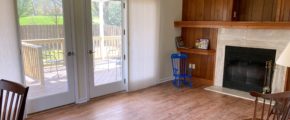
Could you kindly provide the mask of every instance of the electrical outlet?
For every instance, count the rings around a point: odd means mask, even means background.
[[[196,67],[196,65],[195,64],[191,64],[192,69],[195,69]]]

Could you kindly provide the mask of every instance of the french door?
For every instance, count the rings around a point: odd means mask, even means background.
[[[125,61],[124,57],[126,49],[123,30],[124,30],[123,23],[124,19],[123,8],[124,2],[121,0],[87,0],[87,12],[88,22],[88,36],[87,40],[89,60],[90,67],[89,70],[90,96],[91,98],[112,93],[125,90],[125,86],[126,68]]]
[[[69,8],[71,0],[16,0],[17,6],[19,29],[23,68],[25,81],[23,82],[30,88],[29,90],[27,107],[28,113],[36,112],[55,107],[75,102],[74,89],[74,68],[72,40],[72,32],[69,26],[71,26],[70,16],[70,12]]]

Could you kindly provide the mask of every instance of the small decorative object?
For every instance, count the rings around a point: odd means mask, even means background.
[[[209,45],[209,40],[207,39],[198,39],[197,41],[196,39],[195,46],[196,48],[201,49],[208,49]]]
[[[184,41],[183,41],[181,36],[177,37],[176,37],[175,41],[176,43],[176,47],[179,48],[185,48],[185,46]]]

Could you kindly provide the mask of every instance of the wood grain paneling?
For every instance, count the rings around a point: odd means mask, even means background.
[[[233,0],[183,0],[183,19],[184,21],[203,20],[218,20],[231,21],[232,9]]]
[[[290,0],[282,0],[281,3],[282,1],[281,6],[280,22],[281,21],[290,21]]]
[[[215,55],[216,51],[214,50],[209,50],[195,49],[181,48],[176,49],[180,52],[191,54],[204,55],[208,56],[212,56]]]
[[[196,40],[198,39],[205,38],[210,40],[209,49],[213,49],[214,50],[216,49],[216,45],[217,35],[218,29],[214,29],[206,28],[203,29],[199,28],[182,28],[182,38],[184,41],[187,48],[194,48]]]
[[[242,29],[290,29],[290,22],[268,22],[242,21],[175,21],[175,27],[188,28],[225,28]],[[204,35],[207,35],[207,33],[204,33]]]
[[[240,7],[238,8],[233,8],[233,10],[239,10],[235,12],[237,12],[239,16],[238,15],[237,21],[275,21],[276,17],[277,5],[277,0],[235,0],[234,3],[234,7]]]
[[[285,87],[285,91],[290,91],[290,68],[288,68],[287,71],[286,78]]]
[[[194,78],[198,78],[206,80],[207,81],[198,81],[201,83],[205,83],[203,82],[210,81],[212,82],[208,84],[213,84],[214,70],[213,71],[214,67],[213,67],[215,64],[215,56],[209,56],[193,54],[189,54],[189,63],[194,64],[195,64],[195,69],[192,71],[193,79],[195,81],[199,80]]]
[[[225,21],[231,21],[232,15],[232,8],[233,0],[183,0],[183,21],[218,21],[216,20]],[[194,54],[189,54],[190,57],[189,62],[196,64],[196,68],[193,72],[192,74],[194,77],[199,79],[192,79],[195,81],[200,81],[201,83],[205,83],[212,84],[213,78],[215,58],[215,56],[211,56]],[[217,39],[217,34],[218,30],[217,29],[205,28],[182,28],[182,37],[185,42],[186,47],[190,48],[194,48],[196,40],[202,38],[209,39],[210,41],[209,49],[214,50],[216,49]]]

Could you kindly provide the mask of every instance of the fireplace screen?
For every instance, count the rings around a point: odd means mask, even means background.
[[[264,49],[251,48],[239,47],[226,46],[226,51],[224,69],[223,87],[240,90],[248,92],[250,91],[267,92],[271,92],[272,77],[274,72],[275,58],[276,54],[276,50]]]

